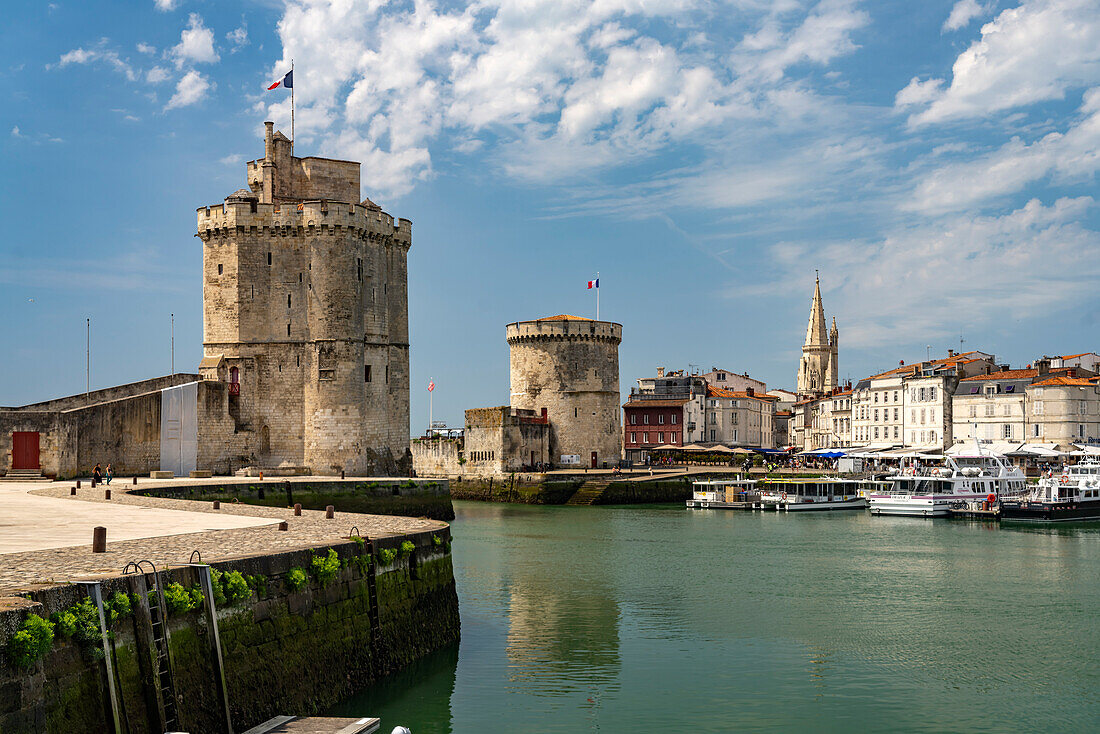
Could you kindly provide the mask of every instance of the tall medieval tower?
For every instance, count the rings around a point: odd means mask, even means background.
[[[838,379],[838,332],[834,316],[831,329],[827,332],[826,321],[821,296],[819,278],[815,278],[815,287],[797,380],[797,391],[800,396],[812,396],[824,394],[837,387]]]
[[[256,466],[322,474],[348,473],[362,475],[406,473],[409,462],[409,359],[407,285],[407,254],[411,244],[411,221],[395,220],[367,198],[360,203],[360,163],[293,155],[292,142],[267,121],[264,158],[247,163],[248,189],[239,189],[221,204],[198,209],[198,236],[203,242],[204,357],[199,369],[204,378],[229,382],[230,408],[239,433],[246,433],[247,456]]]
[[[583,466],[614,466],[621,457],[622,447],[618,349],[622,339],[622,326],[617,323],[564,315],[507,324],[506,335],[510,350],[511,407],[547,412],[550,428],[549,452],[551,464],[560,464],[563,456],[579,456]]]

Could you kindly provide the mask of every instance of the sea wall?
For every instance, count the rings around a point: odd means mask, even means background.
[[[279,714],[304,715],[318,712],[357,690],[431,652],[454,644],[459,638],[458,604],[451,562],[448,530],[376,539],[372,544],[354,542],[213,564],[227,598],[220,600],[217,615],[228,698],[234,729],[239,732]],[[9,598],[0,603],[0,733],[107,732],[113,728],[103,651],[95,641],[79,641],[81,630],[67,637],[62,633],[64,614],[79,605],[86,593],[81,586],[65,585],[30,592],[29,599]],[[162,582],[169,591],[169,651],[179,718],[173,728],[195,734],[224,731],[225,716],[205,598],[192,609],[183,609],[199,587],[199,570],[182,566],[162,573]],[[135,575],[103,579],[103,593],[117,612],[120,597],[131,601],[131,609],[120,611],[110,627],[114,679],[125,732],[164,732],[164,706],[156,680],[149,602],[142,592],[153,576]],[[11,639],[30,614],[58,619],[54,640],[43,654],[22,668]]]
[[[459,499],[512,503],[556,505],[563,504],[574,494],[583,482],[578,480],[558,481],[550,482],[532,481],[513,476],[503,478],[467,479],[450,482],[451,498]]]
[[[692,483],[684,479],[671,479],[640,482],[614,482],[609,485],[594,504],[608,505],[625,504],[643,504],[683,502],[692,497]]]
[[[287,507],[299,502],[304,509],[324,510],[329,504],[341,512],[419,517],[448,521],[455,518],[449,484],[446,479],[394,479],[344,480],[324,478],[291,481],[274,478],[247,482],[220,482],[213,478],[209,483],[145,488],[140,485],[134,492],[142,495],[204,501],[216,500],[274,507]]]

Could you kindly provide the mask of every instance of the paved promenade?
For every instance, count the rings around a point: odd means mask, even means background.
[[[353,525],[362,536],[375,537],[444,528],[446,523],[424,519],[338,512],[332,520],[325,519],[324,512],[303,510],[302,516],[294,517],[292,509],[224,503],[215,511],[211,503],[140,496],[127,492],[135,487],[116,478],[110,502],[104,499],[103,485],[93,490],[85,483],[74,498],[69,494],[73,483],[0,483],[0,595],[41,584],[51,584],[120,573],[127,561],[149,559],[159,567],[187,563],[193,550],[200,550],[203,562],[331,544],[347,538]],[[107,553],[91,554],[92,527],[103,526],[108,530]],[[211,480],[140,480],[139,489],[186,484],[209,484]],[[217,478],[219,482],[259,483],[257,479]],[[277,524],[284,519],[289,523],[289,531],[278,531]],[[285,479],[270,480],[274,491]]]

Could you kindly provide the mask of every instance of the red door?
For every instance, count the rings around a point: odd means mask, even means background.
[[[29,469],[40,469],[39,458],[39,432],[13,432],[12,470]]]
[[[591,468],[597,468],[597,452],[592,450],[591,455]]]

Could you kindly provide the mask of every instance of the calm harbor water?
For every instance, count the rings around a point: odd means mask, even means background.
[[[1044,528],[868,516],[865,512],[777,514],[685,510],[677,507],[582,508],[521,506],[456,502],[453,550],[463,625],[461,643],[337,706],[330,714],[382,716],[384,732],[401,723],[417,734],[433,732],[840,731],[938,732],[1083,731],[1100,729],[1100,524]]]

